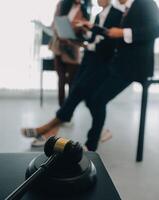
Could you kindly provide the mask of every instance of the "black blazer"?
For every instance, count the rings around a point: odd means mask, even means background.
[[[96,52],[95,52],[98,57],[100,57],[101,60],[109,61],[113,57],[114,53],[114,50],[116,46],[116,41],[105,36],[104,39],[102,40],[97,44],[96,45]],[[107,17],[104,23],[103,27],[108,28],[115,27],[119,27],[120,25],[121,18],[122,16],[122,12],[118,10],[113,7],[112,6]],[[95,36],[99,34],[98,33],[95,28],[92,29],[93,35],[92,33],[91,43],[95,38]],[[99,24],[99,16],[98,14],[95,20],[95,26]],[[105,35],[105,33],[103,34]]]
[[[154,66],[154,42],[155,38],[159,35],[159,10],[156,4],[153,0],[135,0],[132,5],[127,15],[124,19],[122,26],[124,28],[132,28],[133,42],[134,43],[130,44],[125,43],[123,39],[118,42],[118,49],[114,60],[116,68],[119,72],[125,78],[129,80],[138,81],[143,81],[149,77],[153,76]]]

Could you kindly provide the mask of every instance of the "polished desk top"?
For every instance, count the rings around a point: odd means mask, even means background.
[[[22,200],[121,200],[117,191],[114,185],[111,180],[111,179],[100,158],[97,153],[89,152],[85,154],[89,157],[88,158],[92,160],[97,170],[97,182],[94,188],[84,193],[72,196],[61,197],[57,197],[49,196],[46,194],[39,192],[38,194],[34,192],[28,192],[23,196]],[[0,156],[0,200],[4,200],[11,192],[25,180],[25,172],[27,168],[28,165],[33,158],[39,155],[39,153],[1,153]]]

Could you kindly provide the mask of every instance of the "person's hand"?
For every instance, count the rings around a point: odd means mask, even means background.
[[[114,28],[116,27],[112,28],[111,28],[106,31],[106,35],[111,38],[117,39],[118,38],[123,38],[123,29],[119,28]]]
[[[86,20],[78,20],[74,21],[74,26],[77,27],[83,27],[89,29],[91,29],[93,26],[93,24]]]
[[[84,27],[88,29],[94,28],[93,27],[94,25],[92,23],[88,21],[84,21],[83,24]]]

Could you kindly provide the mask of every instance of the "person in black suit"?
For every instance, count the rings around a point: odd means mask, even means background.
[[[87,140],[86,145],[89,150],[95,151],[97,148],[100,135],[100,130],[102,129],[105,119],[105,107],[109,101],[110,101],[134,81],[139,81],[142,85],[146,81],[148,77],[152,77],[154,69],[154,42],[155,38],[159,36],[159,10],[156,4],[153,0],[119,0],[125,9],[121,22],[121,27],[119,28],[114,27],[109,29],[107,32],[107,36],[114,39],[118,39],[117,46],[114,56],[109,67],[109,74],[105,78],[102,84],[97,88],[96,92],[88,104],[90,108],[94,108],[91,111],[94,123],[92,127],[96,125],[98,129],[95,133],[93,128],[89,131]]]
[[[105,33],[105,29],[100,28],[103,27],[109,28],[114,27],[119,27],[122,15],[122,12],[114,8],[111,4],[111,0],[98,0],[99,5],[103,7],[103,11],[99,14],[97,16],[95,20],[93,27],[88,23],[87,26],[91,27],[92,35],[90,42],[94,44],[89,45],[87,50],[85,51],[83,60],[80,66],[79,72],[77,74],[68,97],[62,106],[57,112],[56,118],[47,124],[43,126],[36,129],[22,129],[24,135],[29,137],[32,136],[46,135],[47,134],[49,135],[54,134],[54,130],[52,130],[56,126],[61,124],[61,123],[70,121],[75,109],[80,102],[84,100],[90,111],[93,109],[88,103],[91,99],[92,96],[96,90],[97,87],[102,84],[108,71],[107,67],[112,58],[114,54],[114,51],[116,47],[116,40],[107,37]],[[95,126],[93,128],[95,132],[99,128]],[[32,143],[35,147],[36,142]]]
[[[93,26],[90,23],[91,30],[92,32],[92,36],[88,43],[90,43],[85,51],[83,60],[80,67],[76,77],[75,78],[72,89],[74,93],[75,88],[81,88],[83,94],[82,101],[84,98],[87,103],[87,98],[90,99],[91,97],[92,90],[96,90],[94,89],[103,82],[103,80],[108,71],[107,67],[112,58],[114,54],[114,51],[116,47],[116,40],[110,38],[106,36],[105,31],[109,28],[115,26],[119,27],[122,15],[122,12],[114,8],[111,4],[111,0],[98,0],[99,5],[103,7],[103,11],[96,16],[95,22]],[[100,27],[102,27],[107,28],[105,29],[100,29]],[[70,96],[70,100],[72,98],[71,94]],[[91,90],[90,94],[89,90]]]

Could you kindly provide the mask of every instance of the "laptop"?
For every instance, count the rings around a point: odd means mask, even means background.
[[[78,38],[77,38],[73,29],[71,23],[68,18],[67,16],[56,16],[54,20],[55,28],[59,37],[59,38],[64,39],[78,40]]]

